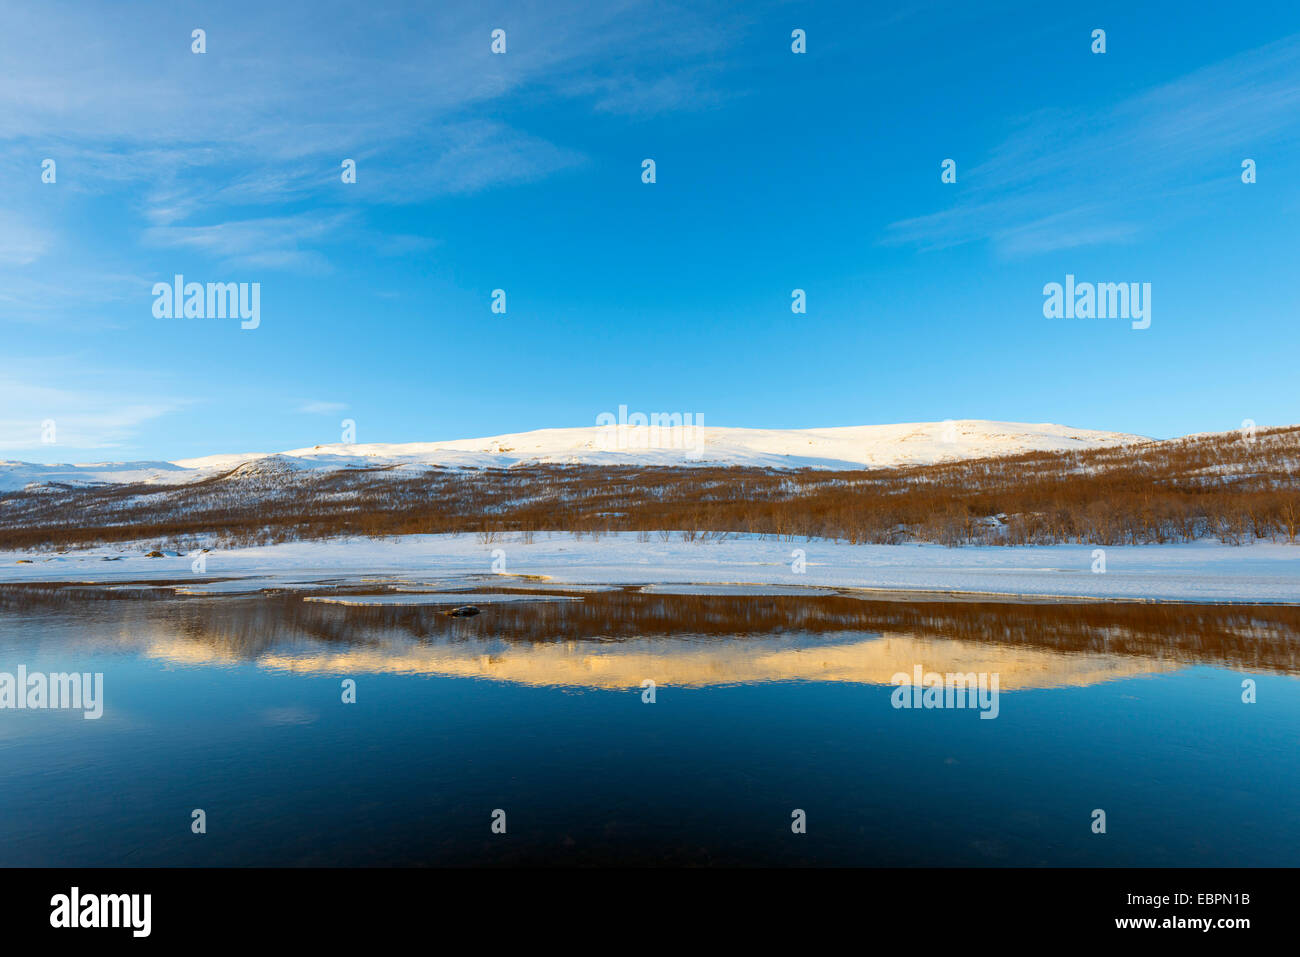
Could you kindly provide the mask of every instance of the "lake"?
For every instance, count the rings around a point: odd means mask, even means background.
[[[912,595],[672,594],[631,589],[504,589],[469,580],[434,594],[351,580],[252,594],[218,583],[207,593],[183,595],[156,585],[0,585],[0,674],[102,673],[102,717],[87,720],[80,709],[0,709],[0,866],[199,865],[1001,865],[1300,866],[1300,607],[967,600]],[[972,675],[987,694],[963,700],[961,686],[923,698],[927,676]],[[482,613],[452,618],[445,611],[469,602]]]

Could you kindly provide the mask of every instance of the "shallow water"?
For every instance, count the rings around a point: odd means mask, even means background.
[[[0,671],[103,673],[103,717],[90,721],[74,710],[0,710],[0,865],[735,864],[930,865],[1299,865],[1300,861],[1300,607],[874,600],[848,596],[696,595],[584,592],[565,602],[484,601],[478,617],[449,619],[446,605],[309,603],[310,587],[271,595],[179,596],[158,587],[0,586]],[[897,708],[895,678],[925,672],[997,675],[997,718],[982,718],[979,708]],[[317,590],[332,596],[390,592],[374,585]],[[207,834],[191,833],[192,810],[206,812]],[[791,832],[795,809],[806,812],[807,833]],[[356,703],[343,703],[343,679],[356,681]],[[1106,813],[1106,834],[1093,833],[1094,808]],[[491,831],[495,809],[505,811],[506,834]],[[1246,678],[1255,681],[1256,704],[1242,702]],[[642,700],[647,679],[656,683],[653,704]]]

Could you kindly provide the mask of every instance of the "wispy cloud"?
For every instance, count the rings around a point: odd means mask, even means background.
[[[34,270],[19,270],[5,275],[0,283],[0,304],[3,308],[3,318],[9,321],[40,324],[55,319],[66,321],[65,330],[76,329],[74,322],[94,322],[101,328],[113,326],[113,322],[100,316],[99,310],[102,306],[136,300],[148,310],[149,292],[156,277],[108,272],[88,268],[78,272],[78,283],[70,284],[54,269],[44,276],[36,275]]]
[[[34,262],[44,254],[50,245],[51,237],[48,230],[36,226],[12,212],[0,209],[0,264],[20,265],[28,265]]]
[[[144,240],[148,245],[200,250],[225,263],[240,266],[279,268],[327,268],[327,261],[307,247],[309,243],[322,240],[337,232],[351,217],[345,213],[324,214],[304,213],[298,215],[225,222],[200,226],[153,226],[144,230]]]
[[[0,407],[4,412],[0,419],[0,449],[10,452],[35,451],[44,460],[57,459],[61,450],[78,451],[116,448],[128,443],[144,425],[162,416],[183,409],[187,400],[141,395],[131,390],[101,390],[47,386],[8,377],[0,377]]]
[[[0,160],[29,165],[33,155],[58,158],[60,197],[124,192],[142,220],[129,236],[148,247],[189,249],[240,266],[314,272],[329,268],[317,248],[338,232],[350,203],[402,205],[530,183],[580,167],[588,161],[582,150],[522,127],[519,106],[543,108],[560,100],[586,102],[593,112],[635,115],[708,106],[719,97],[727,47],[743,20],[735,14],[665,11],[649,0],[622,0],[596,5],[575,0],[513,4],[498,14],[510,37],[506,56],[494,56],[489,49],[491,21],[470,5],[359,6],[338,0],[269,4],[242,0],[190,12],[159,0],[108,11],[92,5],[0,6],[0,61],[5,62],[6,82],[0,85]],[[29,266],[59,241],[62,224],[0,212],[0,266]],[[357,183],[341,191],[339,163],[346,157],[358,162]],[[198,25],[207,31],[208,53],[190,53],[190,31]],[[77,50],[77,56],[51,69],[50,50]],[[491,116],[493,104],[511,102],[510,120]]]
[[[295,411],[306,414],[328,414],[340,412],[344,410],[348,407],[346,403],[327,401],[314,400],[301,403]]]
[[[553,96],[588,96],[600,110],[682,109],[707,101],[726,24],[683,30],[689,10],[667,18],[648,2],[521,4],[508,11],[509,53],[498,57],[490,53],[487,21],[474,9],[424,5],[387,11],[330,1],[285,5],[236,2],[183,15],[168,3],[135,4],[108,17],[86,10],[61,18],[11,5],[0,11],[0,53],[9,75],[0,93],[0,141],[58,141],[78,166],[93,167],[94,178],[157,183],[186,170],[245,168],[208,194],[209,203],[278,202],[337,180],[338,159],[368,154],[382,170],[386,156],[433,154],[435,174],[425,180],[455,190],[530,179],[581,160],[574,150],[499,124],[466,120],[467,113],[515,92],[549,90]],[[208,53],[201,56],[188,51],[192,19],[208,31]],[[51,45],[79,51],[77,59],[53,71],[45,52]],[[383,198],[400,201],[413,183],[392,181]],[[616,64],[594,83],[585,78],[594,61]],[[185,208],[160,204],[158,213]]]
[[[1239,161],[1261,148],[1288,149],[1300,142],[1300,37],[1290,37],[1190,73],[1102,110],[1046,110],[1022,118],[985,161],[961,168],[951,208],[891,223],[885,242],[934,249],[988,240],[1002,256],[1024,256],[1067,248],[1132,241],[1145,231],[1165,227],[1182,217],[1203,214],[1238,185]]]

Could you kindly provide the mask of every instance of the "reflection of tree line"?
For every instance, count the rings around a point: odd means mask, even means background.
[[[291,478],[242,473],[179,486],[54,487],[0,494],[6,517],[0,548],[150,539],[185,550],[196,535],[217,534],[225,544],[244,544],[348,534],[474,533],[482,536],[561,529],[594,533],[675,529],[692,540],[705,532],[744,533],[876,543],[913,539],[948,544],[1040,544],[1070,542],[1110,545],[1190,541],[1210,536],[1235,545],[1261,538],[1295,542],[1300,531],[1300,427],[1259,431],[1247,438],[1232,432],[1135,446],[1072,452],[1047,452],[935,465],[849,471],[777,471],[756,468],[529,465],[505,469],[434,469],[414,476],[391,467],[296,473]]]
[[[546,642],[616,642],[634,639],[719,639],[880,634],[1017,646],[1032,650],[1170,659],[1182,663],[1300,674],[1300,606],[1076,602],[1002,603],[982,601],[884,601],[839,595],[793,596],[723,596],[643,594],[632,591],[586,592],[580,601],[483,605],[483,614],[471,619],[447,618],[444,606],[356,606],[303,602],[301,594],[177,599],[161,589],[131,593],[80,587],[0,585],[0,611],[21,612],[43,608],[89,610],[99,620],[121,621],[123,637],[166,631],[202,645],[215,656],[250,660],[270,651],[292,653],[294,644],[387,647],[396,641],[454,645],[457,641]]]

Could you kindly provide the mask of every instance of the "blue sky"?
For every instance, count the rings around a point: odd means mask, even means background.
[[[594,423],[604,411],[694,412],[708,425],[792,428],[969,418],[1056,422],[1158,436],[1296,422],[1297,216],[1300,211],[1300,10],[1294,3],[1224,4],[859,3],[313,3],[6,3],[0,14],[0,458],[47,462],[179,458],[218,452],[269,451],[340,441],[342,419],[355,419],[357,442],[427,441]],[[1152,324],[1043,318],[1043,286],[1070,273],[1083,280],[1152,283]],[[261,322],[154,318],[152,285],[179,273],[194,281],[261,283]],[[807,290],[808,313],[791,313],[792,289]],[[340,182],[342,159],[357,160],[357,183]],[[957,160],[957,183],[939,181],[943,159]],[[1090,52],[1092,29],[1106,29],[1106,54]],[[1244,158],[1257,161],[1258,183],[1240,182]],[[790,52],[793,29],[806,30],[808,53]],[[494,28],[506,29],[506,54],[489,50]],[[657,183],[641,182],[642,159],[656,160]],[[206,30],[207,53],[190,52],[194,28]],[[506,290],[507,314],[490,311],[495,288]],[[56,183],[41,182],[43,159],[56,160]],[[42,443],[42,421],[54,420],[56,442]]]

